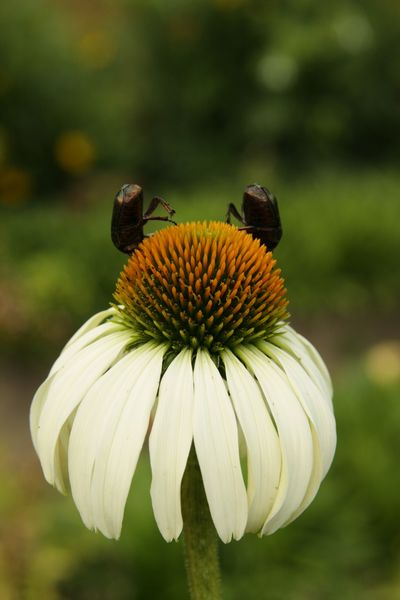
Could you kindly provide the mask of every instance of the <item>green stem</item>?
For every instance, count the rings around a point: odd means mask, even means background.
[[[192,448],[183,480],[182,489],[182,509],[184,525],[184,541],[185,561],[191,600],[221,600],[221,585],[218,554],[218,540],[215,528],[210,515],[199,466],[194,448]]]

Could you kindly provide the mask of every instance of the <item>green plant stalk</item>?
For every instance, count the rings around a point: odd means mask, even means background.
[[[195,451],[192,446],[182,484],[182,509],[184,525],[184,545],[185,563],[191,600],[221,600],[221,581],[218,554],[218,540],[215,527],[212,521],[205,493],[200,470]]]

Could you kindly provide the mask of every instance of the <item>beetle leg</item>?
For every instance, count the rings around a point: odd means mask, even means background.
[[[175,225],[177,225],[177,223],[168,217],[156,216],[150,217],[152,216],[148,217],[143,217],[143,222],[145,223],[149,221],[154,221],[152,220],[160,221],[169,222]]]
[[[147,209],[143,214],[143,219],[147,221],[148,220],[170,220],[169,218],[159,217],[161,218],[155,217],[149,217],[160,204],[168,214],[170,218],[174,213],[175,215],[175,210],[171,207],[169,203],[164,200],[163,198],[156,196],[151,201]]]
[[[229,203],[228,207],[228,211],[226,215],[226,221],[229,225],[231,221],[231,215],[232,215],[238,220],[242,223],[245,224],[245,222],[242,216],[237,209],[233,203]]]
[[[259,232],[271,232],[280,231],[280,228],[274,227],[269,227],[267,228],[263,227],[259,227],[247,225],[246,226],[240,227],[239,230]]]

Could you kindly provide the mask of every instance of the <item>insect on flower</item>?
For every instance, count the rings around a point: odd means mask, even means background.
[[[145,224],[151,220],[167,221],[176,224],[170,217],[176,212],[163,198],[157,196],[152,199],[146,211],[143,213],[143,190],[139,185],[133,184],[124,184],[115,196],[113,211],[112,215],[111,232],[112,241],[119,251],[130,254],[134,251],[142,240],[146,237],[143,230]],[[158,216],[151,216],[159,204],[163,207],[168,214],[168,217]]]
[[[143,236],[143,225],[160,202],[169,215],[155,219],[170,221],[171,207],[156,197],[142,215],[142,189],[129,184],[117,195],[113,218],[113,241],[123,252],[131,253],[116,285],[113,306],[90,317],[68,342],[35,395],[30,414],[32,438],[47,481],[63,492],[70,490],[85,525],[113,539],[120,536],[125,507],[141,450],[148,443],[152,477],[150,492],[154,515],[162,535],[168,541],[178,538],[187,522],[182,481],[194,454],[212,522],[222,542],[241,538],[246,531],[268,536],[296,519],[311,503],[332,462],[337,441],[330,375],[318,351],[289,325],[285,283],[270,249],[278,243],[281,233],[278,209],[272,195],[260,186],[248,186],[242,206],[246,225],[240,229],[224,222],[192,222],[162,229],[151,236]],[[231,204],[228,216],[239,214]]]
[[[277,200],[269,190],[257,184],[253,184],[246,187],[243,197],[241,215],[233,203],[229,203],[226,222],[230,224],[231,214],[245,226],[238,229],[244,230],[251,234],[254,238],[259,239],[261,243],[267,246],[268,250],[273,250],[278,244],[282,236],[282,230]]]

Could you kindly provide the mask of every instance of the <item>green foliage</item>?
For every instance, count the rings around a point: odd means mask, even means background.
[[[322,313],[327,310],[341,314],[357,313],[364,314],[371,310],[395,312],[400,292],[400,283],[397,275],[396,258],[400,253],[400,239],[397,233],[397,176],[387,171],[363,172],[322,173],[312,179],[292,184],[282,183],[280,195],[282,216],[286,234],[276,252],[284,272],[292,301],[292,310],[295,315],[298,308],[309,313]]]
[[[400,292],[397,263],[400,252],[397,213],[398,176],[390,172],[363,172],[322,173],[311,178],[288,181],[273,180],[271,187],[279,198],[284,231],[283,239],[275,252],[288,287],[289,309],[294,318],[329,313],[339,315],[367,315],[368,311],[394,313]],[[47,356],[49,360],[78,325],[94,312],[107,306],[112,299],[116,278],[126,259],[111,245],[109,234],[112,200],[96,196],[97,203],[80,210],[64,207],[55,202],[52,206],[3,211],[4,234],[1,241],[4,260],[0,268],[3,287],[4,308],[0,316],[0,343],[4,352],[10,355],[23,353],[24,360],[37,360]],[[242,184],[231,182],[229,186],[216,185],[212,190],[199,188],[189,192],[167,192],[166,196],[176,210],[178,221],[212,219],[222,219],[229,201],[240,203]]]
[[[39,189],[42,194],[61,187],[65,182],[90,170],[95,159],[98,164],[112,164],[120,158],[119,150],[124,129],[118,116],[125,101],[123,93],[114,83],[119,74],[118,49],[114,43],[113,31],[98,30],[97,25],[81,27],[69,13],[47,0],[21,1],[0,5],[0,52],[2,59],[0,74],[0,201],[8,202],[25,200]],[[26,184],[19,190],[21,176]],[[118,135],[114,134],[118,118]]]
[[[397,56],[399,24],[393,13],[395,7],[371,2],[358,6],[351,2],[324,3],[287,1],[283,11],[281,3],[236,2],[228,0],[187,4],[177,12],[176,2],[160,9],[160,2],[132,3],[136,27],[135,39],[139,39],[145,58],[138,67],[145,84],[141,87],[142,103],[136,106],[135,121],[140,141],[139,168],[150,176],[178,180],[217,169],[221,170],[256,162],[269,166],[280,165],[292,170],[329,159],[359,161],[367,159],[382,160],[400,148],[387,131],[400,125],[395,91],[399,83],[399,73],[387,58]],[[158,161],[150,160],[156,147]]]
[[[370,0],[361,6],[349,0],[328,3],[288,0],[283,11],[280,3],[239,2],[232,0],[165,4],[132,0],[127,5],[133,32],[131,46],[126,48],[136,75],[132,84],[132,95],[137,94],[132,105],[132,124],[134,163],[142,178],[178,181],[203,177],[211,172],[218,173],[254,163],[263,165],[263,169],[279,166],[292,171],[327,160],[360,162],[364,160],[380,161],[399,153],[398,140],[388,133],[400,125],[396,91],[400,81],[400,70],[395,68],[400,30],[395,4],[378,4]]]
[[[135,173],[135,180],[178,184],[257,167],[262,174],[280,168],[291,173],[322,162],[350,163],[394,161],[400,152],[399,137],[392,134],[400,126],[396,92],[400,84],[398,41],[400,33],[397,4],[340,0],[330,3],[290,0],[285,3],[261,3],[256,0],[210,0],[192,3],[127,0],[104,4],[103,10],[68,8],[45,0],[23,1],[0,6],[2,68],[0,72],[0,199],[29,198],[33,190],[52,191],[95,167],[125,169]]]

